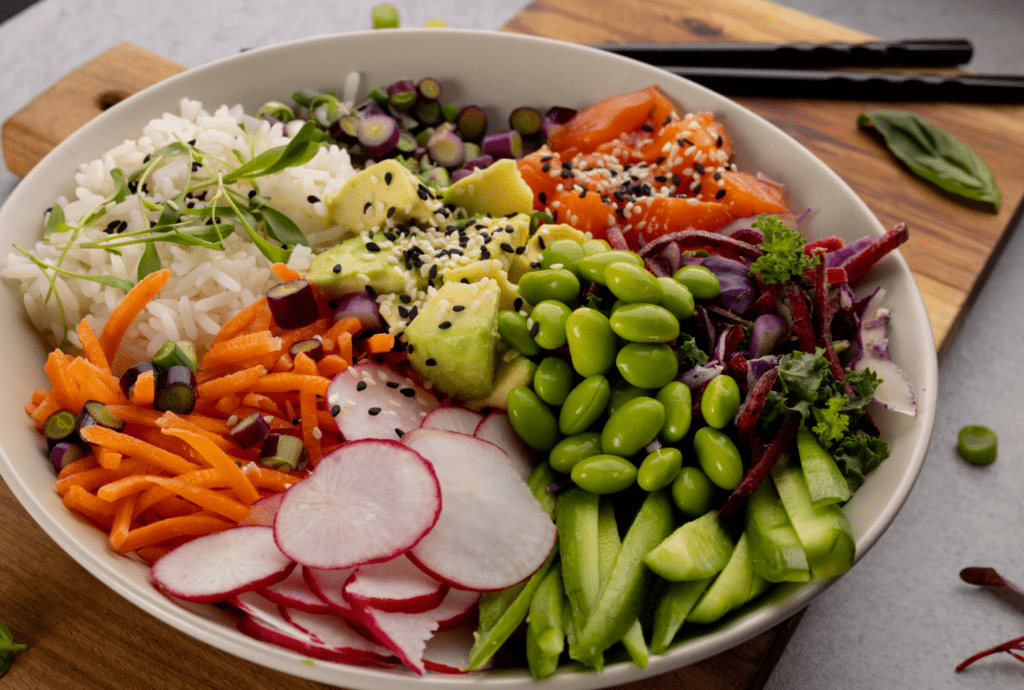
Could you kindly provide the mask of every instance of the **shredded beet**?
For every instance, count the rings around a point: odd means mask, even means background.
[[[778,368],[774,367],[760,377],[748,393],[745,403],[736,424],[740,437],[749,440],[753,438],[753,431],[768,394],[774,385],[778,377]]]
[[[756,441],[753,447],[753,461],[745,476],[731,494],[724,505],[719,509],[718,516],[723,521],[728,521],[739,507],[741,507],[766,478],[781,455],[790,445],[794,440],[801,421],[800,413],[792,413],[781,426],[770,443],[759,452],[760,442]]]
[[[909,237],[909,232],[906,223],[899,223],[881,237],[877,238],[865,248],[846,262],[842,267],[846,270],[848,281],[852,283],[863,277],[871,267],[887,254],[905,242]]]
[[[704,249],[722,251],[733,254],[739,257],[755,260],[762,255],[760,248],[752,244],[738,240],[713,232],[691,229],[665,234],[650,242],[637,252],[643,257],[650,255],[669,242],[676,242],[682,251]]]
[[[977,660],[996,653],[1005,652],[1009,654],[1020,661],[1024,661],[1024,654],[1019,653],[1024,649],[1024,636],[1022,636],[1008,641],[977,653],[973,655],[956,666],[956,671],[962,671]]]
[[[815,352],[817,345],[811,315],[802,288],[791,282],[786,284],[785,289],[794,320],[794,330],[797,335],[800,350],[810,353]]]
[[[629,250],[630,248],[626,239],[625,238],[621,229],[618,225],[613,225],[606,229],[606,237],[608,242],[612,249],[621,250]]]
[[[825,354],[830,364],[831,373],[837,381],[845,381],[845,374],[834,346],[831,334],[831,323],[834,312],[834,304],[829,295],[829,286],[827,278],[827,268],[822,256],[813,273],[815,325],[815,333],[818,344],[825,350]]]
[[[829,236],[821,239],[806,243],[804,247],[805,254],[809,256],[822,251],[827,252],[835,251],[844,247],[845,243],[842,239],[836,236]]]

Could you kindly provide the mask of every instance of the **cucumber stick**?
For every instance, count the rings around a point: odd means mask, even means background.
[[[796,581],[807,581],[810,577],[809,565],[802,545],[792,525],[774,486],[770,481],[764,481],[748,500],[745,523],[745,532],[748,536],[750,552],[755,572],[771,582]]]
[[[796,439],[797,451],[812,503],[816,506],[845,502],[851,497],[852,493],[846,480],[835,461],[813,432],[803,426],[798,432]]]
[[[607,582],[621,547],[621,541],[615,516],[613,499],[608,496],[601,498],[599,505],[598,519],[601,585],[603,587]],[[634,664],[640,668],[646,668],[649,660],[649,650],[645,641],[639,617],[622,639],[622,643]]]
[[[749,552],[747,534],[744,532],[737,541],[736,545],[726,565],[710,585],[687,616],[686,622],[713,623],[730,611],[749,601],[752,595],[762,591],[764,580],[755,574]]]
[[[692,609],[713,579],[712,577],[696,580],[669,582],[658,600],[654,611],[651,641],[651,652],[658,655],[665,653]]]
[[[838,504],[815,505],[811,499],[808,487],[801,468],[784,457],[772,468],[772,478],[787,514],[804,549],[812,575],[819,579],[826,579],[845,573],[853,564],[856,552],[856,546],[850,521]]]
[[[717,517],[717,511],[713,510],[700,517],[684,524],[676,530],[645,557],[644,562],[657,574],[670,581],[696,580],[713,576],[724,568],[733,550],[732,540]]]

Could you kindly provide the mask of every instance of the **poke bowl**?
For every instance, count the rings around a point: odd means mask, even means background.
[[[44,219],[58,198],[73,196],[79,166],[140,135],[147,123],[165,113],[180,113],[183,98],[210,108],[240,104],[246,113],[255,113],[268,102],[285,101],[299,88],[343,92],[348,74],[358,73],[359,102],[373,86],[386,86],[402,79],[437,78],[449,102],[481,104],[491,122],[504,122],[517,106],[560,107],[581,111],[607,98],[655,86],[682,113],[710,112],[728,131],[734,146],[732,160],[742,169],[784,184],[787,209],[800,216],[798,230],[809,241],[835,237],[848,244],[887,232],[842,179],[793,139],[754,113],[703,87],[639,63],[582,46],[514,34],[439,29],[369,32],[320,37],[253,50],[174,76],[114,106],[58,146],[19,184],[0,212],[0,224],[6,244],[31,248],[43,234]],[[223,607],[173,600],[153,586],[150,566],[136,558],[112,558],[108,535],[72,515],[54,488],[55,471],[46,457],[46,444],[25,410],[35,391],[48,387],[46,363],[54,343],[36,329],[26,315],[25,302],[10,277],[0,297],[8,327],[0,337],[9,358],[24,363],[26,374],[10,381],[1,404],[12,423],[0,443],[0,473],[29,514],[71,557],[120,595],[181,632],[237,656],[300,677],[337,686],[363,689],[474,686],[511,688],[537,685],[524,664],[463,674],[415,673],[398,665],[383,667],[318,659],[311,665],[308,655],[243,634]],[[927,313],[906,262],[894,251],[872,266],[855,288],[863,296],[883,287],[888,318],[887,347],[913,391],[914,415],[871,405],[871,418],[881,437],[890,444],[889,457],[870,473],[844,506],[859,558],[880,538],[905,501],[922,466],[932,430],[937,388],[936,352]],[[684,628],[663,654],[652,654],[643,669],[624,657],[612,657],[600,672],[564,660],[542,685],[561,688],[609,687],[668,672],[723,652],[784,621],[810,603],[833,580],[813,578],[808,581],[781,583],[713,624]]]

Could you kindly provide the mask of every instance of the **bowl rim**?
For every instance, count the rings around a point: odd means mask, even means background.
[[[425,686],[481,685],[479,676],[417,675],[319,661],[309,666],[300,654],[250,638],[179,603],[140,588],[123,577],[112,565],[111,552],[101,553],[78,540],[31,491],[8,456],[4,442],[0,441],[0,473],[23,507],[59,546],[95,577],[140,608],[182,632],[243,659],[312,680],[363,687],[421,688]],[[551,688],[600,688],[650,677],[699,661],[741,643],[792,617],[832,584],[833,580],[780,588],[782,602],[744,609],[694,638],[677,644],[664,655],[652,657],[647,669],[640,670],[627,661],[609,665],[602,674],[580,673],[564,668],[544,683]],[[230,55],[170,77],[119,102],[61,142],[17,185],[0,211],[0,227],[10,208],[26,203],[36,180],[47,173],[48,162],[65,156],[74,144],[104,130],[115,113],[129,112],[150,94],[204,79],[231,65],[261,58],[271,52],[308,49],[322,43],[383,38],[379,29],[337,34],[326,34],[278,43]],[[925,377],[919,384],[918,404],[923,427],[912,448],[913,462],[901,478],[882,514],[857,541],[858,561],[885,532],[906,500],[921,471],[934,425],[937,389],[937,355],[930,326],[921,335],[926,338],[925,350],[933,354],[923,364]],[[871,223],[871,231],[878,235],[885,231],[862,199],[832,170],[794,138],[749,109],[696,83],[643,66],[662,79],[678,82],[770,127],[779,138],[802,150],[821,167],[820,173],[853,196],[852,201]],[[451,28],[428,30],[442,37],[459,35],[522,46],[543,46],[578,51],[582,59],[588,56],[638,66],[635,61],[590,47],[547,38],[515,33]],[[517,671],[485,676],[487,687],[519,687],[534,683],[527,672]],[[889,255],[897,273],[913,276],[899,251]],[[923,299],[917,288],[905,298],[928,320]],[[423,35],[424,29],[388,29],[388,38]]]

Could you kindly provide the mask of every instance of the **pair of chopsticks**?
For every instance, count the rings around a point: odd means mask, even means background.
[[[1015,75],[910,73],[855,71],[849,69],[908,68],[952,68],[968,63],[973,55],[973,47],[967,39],[953,38],[856,43],[740,43],[618,44],[599,44],[594,47],[638,60],[692,80],[720,92],[736,95],[879,100],[940,100],[995,103],[1024,103],[1024,77]]]

